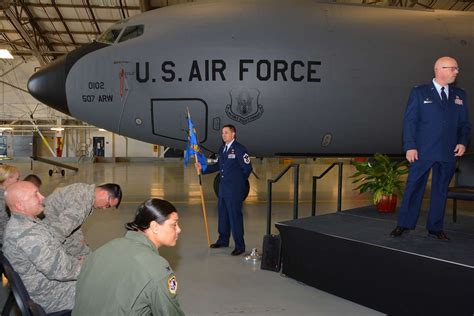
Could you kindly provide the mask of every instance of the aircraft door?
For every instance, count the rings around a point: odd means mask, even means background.
[[[187,116],[188,108],[192,119],[192,121],[197,132],[198,141],[201,143],[205,142],[207,138],[207,119],[208,108],[206,103],[204,100],[195,98],[164,98],[160,99],[151,99],[152,126],[153,134],[157,136],[187,142],[187,131],[188,129]]]

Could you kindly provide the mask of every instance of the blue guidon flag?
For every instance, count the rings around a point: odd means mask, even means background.
[[[202,170],[205,171],[207,167],[207,160],[203,153],[202,149],[198,142],[196,130],[193,125],[189,111],[188,112],[188,140],[185,154],[184,165],[187,166],[189,161],[189,157],[196,155],[196,156],[202,167]]]

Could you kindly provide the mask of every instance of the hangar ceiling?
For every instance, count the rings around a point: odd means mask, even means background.
[[[179,3],[190,2],[185,0],[48,0],[0,0],[2,7],[0,14],[0,48],[8,47],[14,55],[24,58],[31,56],[39,57],[40,61],[46,63],[58,56],[68,52],[79,46],[90,42],[114,23],[122,19],[150,10]],[[342,2],[359,3],[377,6],[412,7],[453,10],[474,10],[474,1],[457,0],[337,0],[333,2]]]
[[[185,0],[0,0],[0,49],[7,49],[14,55],[14,60],[0,59],[0,123],[7,124],[14,122],[29,121],[32,115],[38,121],[57,123],[58,119],[68,119],[68,117],[39,103],[25,91],[28,78],[37,68],[82,45],[90,42],[114,23],[122,19],[147,11],[166,6],[189,2]],[[334,0],[334,2],[357,3],[376,6],[404,7],[470,11],[474,11],[474,1],[458,0]]]

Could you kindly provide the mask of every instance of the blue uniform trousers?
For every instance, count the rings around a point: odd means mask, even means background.
[[[243,202],[241,196],[236,197],[219,197],[218,202],[218,210],[219,214],[218,221],[218,230],[219,236],[217,244],[228,247],[231,230],[234,240],[236,249],[245,251],[244,234],[242,207]]]
[[[430,170],[432,170],[432,178],[430,204],[427,223],[426,226],[429,231],[442,231],[448,188],[450,182],[454,174],[456,162],[446,162],[419,160],[413,163],[410,167],[407,181],[402,204],[398,214],[398,226],[413,229],[415,228],[419,215],[426,184],[429,176]]]

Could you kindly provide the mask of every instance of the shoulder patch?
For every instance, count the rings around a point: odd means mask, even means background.
[[[171,275],[168,279],[167,283],[168,285],[168,289],[171,295],[176,295],[178,287],[178,285],[177,280],[175,275]]]
[[[248,154],[246,152],[243,156],[243,159],[246,164],[250,164],[250,158]]]

